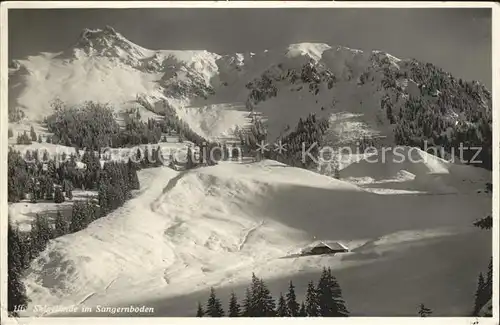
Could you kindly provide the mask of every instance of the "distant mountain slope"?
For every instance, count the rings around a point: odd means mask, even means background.
[[[89,100],[111,103],[118,115],[132,107],[141,109],[145,118],[155,114],[164,115],[167,108],[172,110],[192,125],[191,129],[206,133],[208,127],[212,138],[227,136],[236,126],[243,128],[248,121],[244,118],[235,117],[233,106],[245,107],[247,111],[256,113],[254,120],[263,120],[268,141],[272,142],[294,129],[299,121],[311,114],[329,121],[329,127],[324,138],[324,143],[339,145],[352,144],[362,138],[377,138],[379,142],[423,147],[425,141],[451,149],[461,143],[480,146],[485,149],[482,158],[491,160],[491,94],[482,84],[459,80],[431,64],[410,59],[401,60],[381,51],[364,52],[343,47],[317,43],[301,43],[257,53],[238,53],[224,56],[204,51],[148,50],[131,42],[110,27],[102,29],[84,30],[75,45],[59,53],[46,53],[11,62],[9,66],[9,111],[12,122],[24,115],[27,122],[40,121],[51,112],[50,102],[57,98],[70,105]],[[230,115],[207,125],[197,115],[212,108],[218,111],[216,116]]]

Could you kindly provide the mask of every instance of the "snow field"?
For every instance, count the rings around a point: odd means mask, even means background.
[[[214,286],[221,289],[245,284],[253,270],[270,282],[318,271],[325,264],[339,270],[367,263],[380,267],[379,260],[399,255],[403,249],[410,256],[412,251],[433,243],[474,236],[471,221],[488,212],[490,198],[471,194],[448,196],[378,195],[367,192],[351,184],[307,171],[282,165],[273,161],[250,164],[222,163],[218,165],[179,173],[164,167],[141,171],[141,184],[145,184],[139,195],[108,216],[93,223],[85,230],[53,240],[47,249],[33,263],[26,282],[34,304],[40,302],[63,305],[78,304],[84,300],[84,305],[106,304],[116,306],[157,301],[158,315],[174,316],[189,311],[190,305],[179,310],[177,305],[163,304],[187,295],[190,299]],[[340,256],[285,259],[291,252],[315,239],[340,240],[354,248],[353,252]],[[459,241],[456,245],[469,245],[466,241]],[[441,263],[453,262],[441,257]],[[142,182],[143,177],[149,177],[150,182]]]

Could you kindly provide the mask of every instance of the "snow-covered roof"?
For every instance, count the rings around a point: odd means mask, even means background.
[[[348,247],[339,242],[321,242],[321,243],[315,246],[316,247],[321,246],[325,246],[333,250],[348,250]]]
[[[326,247],[334,251],[343,250],[349,250],[348,247],[339,242],[333,241],[329,242],[321,241],[319,242],[314,244],[304,249],[303,252],[309,252],[318,247]]]

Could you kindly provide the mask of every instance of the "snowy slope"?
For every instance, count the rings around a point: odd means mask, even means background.
[[[244,104],[238,103],[232,104],[219,104],[197,107],[181,107],[176,111],[179,117],[190,125],[193,131],[210,141],[228,141],[235,137],[235,130],[249,126],[251,123],[250,113],[246,109]]]
[[[210,285],[227,297],[232,288],[241,296],[252,272],[268,280],[275,295],[293,278],[301,300],[307,282],[315,278],[323,266],[331,266],[338,276],[351,310],[357,315],[414,315],[416,306],[423,301],[428,302],[439,315],[465,315],[469,310],[477,274],[490,253],[491,241],[471,225],[474,220],[491,212],[491,196],[480,191],[491,178],[491,173],[482,169],[448,162],[417,149],[404,147],[404,154],[419,161],[398,163],[395,153],[387,153],[385,160],[362,153],[340,157],[340,181],[311,171],[290,167],[274,161],[231,163],[179,172],[165,167],[140,170],[141,189],[125,205],[81,231],[52,240],[47,248],[32,264],[25,279],[32,306],[39,304],[51,305],[124,306],[132,303],[156,306],[156,316],[184,316],[194,314],[197,300],[205,301]],[[379,51],[366,52],[320,43],[301,43],[266,51],[221,55],[204,51],[149,50],[131,42],[110,27],[99,30],[84,30],[75,45],[59,53],[45,53],[13,62],[9,67],[9,109],[20,108],[25,114],[24,120],[9,124],[16,134],[34,126],[37,134],[47,134],[40,122],[52,111],[50,103],[57,98],[70,105],[89,100],[108,102],[114,107],[117,119],[129,108],[139,108],[142,118],[164,114],[165,107],[170,108],[198,134],[211,141],[234,141],[235,130],[248,129],[252,116],[260,117],[266,125],[270,142],[286,133],[310,113],[330,121],[324,144],[349,145],[365,136],[376,136],[393,145],[392,128],[380,107],[381,99],[388,95],[397,109],[411,93],[419,93],[418,84],[403,77],[396,80],[399,93],[392,93],[383,86],[387,72],[399,72],[408,62]],[[351,253],[332,257],[284,258],[317,240],[341,241],[350,248]],[[55,209],[49,204],[34,206],[21,202],[9,206],[12,221],[27,225],[35,213]],[[15,145],[15,136],[9,143],[17,150],[47,149],[50,155],[75,152],[73,148],[49,144]],[[186,143],[160,143],[162,149],[186,153]]]
[[[441,159],[418,148],[402,147],[396,147],[386,151],[380,151],[374,154],[369,154],[351,162],[340,163],[340,175],[342,179],[358,185],[370,191],[380,194],[408,193],[435,194],[472,193],[484,190],[486,183],[491,181],[491,172],[480,168],[460,164],[456,161]]]
[[[63,203],[55,203],[51,201],[32,203],[28,200],[24,200],[16,203],[9,203],[8,209],[9,221],[10,222],[18,226],[20,231],[25,232],[29,231],[31,228],[31,223],[35,218],[36,214],[47,216],[52,221],[54,220],[58,211],[62,213],[63,215],[71,213],[72,205],[77,201],[92,199],[97,197],[97,192],[78,190],[72,191],[73,197],[70,201],[67,197]]]
[[[197,169],[179,173],[165,167],[140,171],[141,182],[144,186],[139,195],[108,216],[94,222],[85,230],[53,240],[45,251],[32,264],[25,281],[33,304],[94,306],[100,304],[116,306],[153,301],[163,301],[192,292],[204,292],[211,286],[225,288],[246,284],[252,271],[271,281],[317,271],[325,264],[340,269],[376,262],[378,256],[390,258],[402,250],[409,250],[449,238],[458,239],[458,245],[468,245],[465,239],[475,230],[470,225],[477,215],[488,212],[489,197],[476,194],[458,194],[451,196],[381,196],[367,192],[354,185],[304,170],[285,166],[272,160],[249,164],[224,163],[217,166]],[[311,243],[315,238],[343,241],[354,252],[338,257],[282,258]],[[158,309],[159,315],[180,315],[192,312],[195,300],[182,309]],[[458,262],[441,257],[439,262],[445,265]],[[470,258],[467,253],[459,258]],[[435,295],[446,295],[438,290]],[[354,310],[361,313],[354,304]]]
[[[68,200],[63,203],[59,204],[52,202],[45,202],[31,203],[29,199],[25,199],[15,203],[9,203],[8,213],[10,222],[19,225],[21,231],[29,231],[31,222],[35,217],[37,213],[54,217],[58,211],[67,212],[71,211],[71,206],[75,201],[82,200],[97,196],[97,191],[89,191],[75,190],[73,193],[73,200]],[[141,145],[130,148],[110,148],[101,152],[101,166],[107,161],[117,161],[128,162],[129,158],[135,159],[138,149],[140,149],[143,155],[146,149],[150,152],[154,149],[160,148],[160,158],[165,167],[169,164],[171,155],[179,162],[186,162],[187,147],[193,145],[190,141],[178,142],[178,137],[168,137],[167,142],[163,142],[153,145]],[[77,154],[75,148],[47,143],[39,143],[35,142],[30,145],[23,145],[11,144],[13,150],[18,151],[24,156],[27,151],[33,152],[38,151],[39,157],[43,157],[45,151],[47,153],[47,157],[61,162],[64,155],[69,160],[71,155]],[[77,168],[84,169],[86,165],[77,158],[76,160]],[[80,157],[84,155],[84,150],[79,150]]]

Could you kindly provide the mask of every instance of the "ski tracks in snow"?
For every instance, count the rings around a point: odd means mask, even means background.
[[[247,243],[249,236],[264,224],[264,220],[261,220],[261,222],[248,229],[243,236],[238,246],[238,251],[241,251],[246,243]]]
[[[90,293],[81,300],[77,305],[81,305],[93,297],[100,294],[106,294],[108,290],[111,286],[118,278],[116,277],[108,283],[104,289],[100,293],[96,292],[95,291]]]
[[[164,197],[176,186],[178,182],[182,177],[190,171],[183,171],[171,179],[169,181],[163,190],[161,195],[153,201],[150,205],[151,210],[156,213],[158,213],[158,209],[160,206],[164,201]]]
[[[109,284],[105,287],[104,292],[108,292],[107,291],[110,287],[117,279],[116,277],[115,279],[114,279],[108,283]]]
[[[91,298],[97,293],[95,292],[93,292],[89,294],[78,303],[77,305],[81,305]]]

